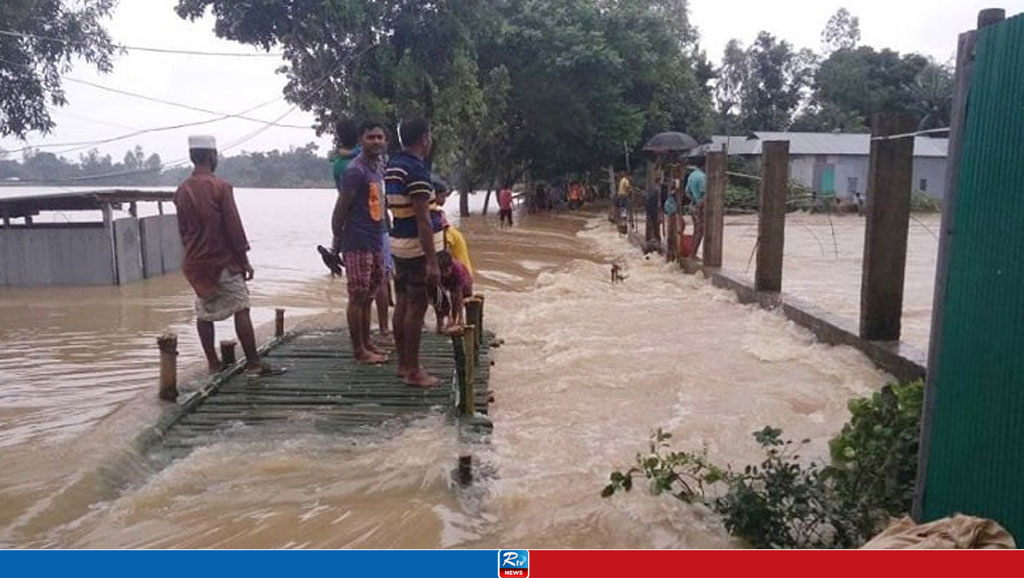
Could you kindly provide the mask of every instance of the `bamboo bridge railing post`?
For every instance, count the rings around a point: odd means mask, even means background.
[[[159,399],[167,401],[176,401],[178,395],[177,386],[177,359],[178,353],[177,349],[178,339],[176,334],[169,333],[157,338],[157,343],[160,353]]]
[[[220,350],[223,367],[231,367],[237,362],[236,349],[237,342],[234,340],[222,340],[220,343]]]
[[[472,416],[475,409],[473,398],[472,377],[473,362],[469,346],[472,336],[465,327],[455,327],[449,331],[452,341],[455,361],[456,379],[459,394],[458,401],[458,414],[462,417]]]
[[[277,308],[275,311],[275,337],[280,338],[284,336],[284,321],[285,309],[281,308]]]

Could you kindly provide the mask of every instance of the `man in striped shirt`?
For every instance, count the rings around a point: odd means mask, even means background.
[[[429,210],[434,197],[430,172],[425,162],[432,149],[432,138],[429,123],[421,118],[399,124],[398,134],[403,150],[391,158],[385,173],[385,187],[387,204],[394,216],[390,244],[395,266],[396,304],[393,319],[395,340],[398,353],[398,374],[408,386],[429,388],[439,385],[439,381],[420,367],[419,352],[425,314],[428,306],[428,287],[436,287],[441,282],[437,254],[444,250],[443,223],[440,215]]]

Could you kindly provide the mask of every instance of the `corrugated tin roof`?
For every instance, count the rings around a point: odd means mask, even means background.
[[[829,133],[765,132],[757,131],[748,136],[732,136],[716,135],[712,137],[712,146],[716,149],[726,144],[730,155],[761,155],[761,142],[773,140],[785,140],[790,142],[790,155],[869,155],[871,135],[851,133]],[[936,157],[945,158],[947,154],[948,138],[915,137],[914,157]]]
[[[0,216],[15,218],[37,215],[41,211],[101,210],[104,204],[110,204],[119,209],[122,203],[139,202],[166,202],[173,201],[174,191],[144,191],[132,189],[111,189],[105,190],[74,192],[64,192],[0,198]]]

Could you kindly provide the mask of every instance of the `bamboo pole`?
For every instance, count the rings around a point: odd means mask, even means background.
[[[465,308],[465,315],[464,320],[465,324],[473,326],[478,329],[482,327],[482,314],[483,300],[477,296],[473,296],[464,300]],[[478,349],[482,342],[482,331],[477,330],[476,333],[476,344]]]
[[[458,406],[459,415],[465,415],[466,399],[466,383],[467,385],[471,365],[467,351],[466,344],[467,340],[466,332],[463,327],[454,327],[449,331],[452,341],[456,372],[456,379],[459,393]]]
[[[275,311],[275,337],[280,338],[284,336],[284,321],[285,309],[281,308],[277,308]]]
[[[220,349],[223,366],[228,367],[232,366],[237,362],[236,349],[237,342],[233,340],[222,340],[220,343]]]
[[[475,367],[478,363],[478,350],[475,339],[476,331],[475,326],[469,325],[464,327],[466,348],[465,363],[466,368],[462,399],[462,415],[466,417],[472,417],[475,412],[475,393],[474,389],[475,371]]]
[[[176,386],[177,373],[177,369],[176,365],[178,353],[177,348],[178,339],[176,334],[169,333],[157,338],[157,343],[160,353],[160,368],[159,391],[159,399],[167,401],[176,401],[178,394]]]
[[[477,330],[477,341],[482,347],[484,336],[484,313],[485,297],[482,293],[473,295],[480,301],[480,309],[478,319],[474,323]]]

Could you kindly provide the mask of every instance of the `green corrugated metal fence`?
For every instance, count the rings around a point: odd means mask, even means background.
[[[965,127],[944,302],[933,304],[943,310],[941,355],[938,360],[922,517],[929,520],[960,512],[994,519],[1005,525],[1020,542],[1024,542],[1024,324],[1024,16],[1018,16],[979,31]]]

